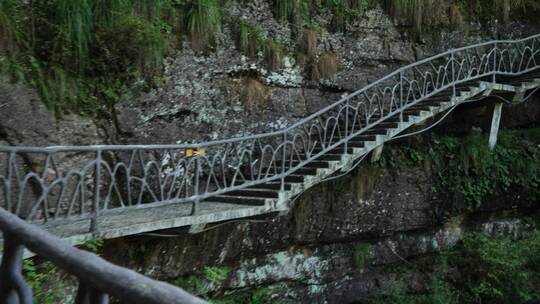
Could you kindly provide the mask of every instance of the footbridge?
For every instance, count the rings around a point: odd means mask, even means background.
[[[409,128],[433,117],[440,117],[460,105],[493,97],[497,98],[489,145],[495,145],[502,104],[524,102],[540,88],[540,35],[513,41],[492,41],[452,50],[403,67],[280,131],[244,137],[195,144],[31,147],[0,146],[0,202],[3,209],[73,244],[77,244],[89,239],[106,239],[189,225],[191,233],[199,231],[207,224],[266,214],[288,212],[295,198],[317,183],[349,171],[367,156],[377,159],[384,143],[400,136]]]

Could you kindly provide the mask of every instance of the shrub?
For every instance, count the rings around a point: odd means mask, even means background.
[[[263,52],[264,60],[269,70],[276,70],[281,64],[283,53],[282,46],[270,38],[264,36],[261,30],[252,26],[243,20],[240,20],[236,35],[236,45],[238,49],[251,58],[257,58],[259,52]]]
[[[199,51],[208,49],[215,41],[216,37],[221,31],[221,12],[219,4],[217,0],[194,0],[188,5],[187,22],[187,27],[190,36],[192,48]]]
[[[529,239],[513,240],[509,238],[491,238],[478,234],[470,234],[465,236],[462,242],[450,250],[412,267],[431,268],[432,278],[423,292],[412,294],[405,288],[405,282],[399,282],[392,287],[378,293],[370,303],[411,303],[424,304],[442,303],[446,304],[463,303],[535,303],[540,300],[540,292],[537,288],[540,284],[540,257],[538,253],[540,249],[540,230],[536,230]]]

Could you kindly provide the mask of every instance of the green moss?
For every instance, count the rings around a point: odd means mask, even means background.
[[[224,267],[205,267],[202,272],[184,277],[177,278],[174,282],[174,284],[188,291],[204,298],[208,298],[212,289],[223,284],[228,277],[231,270],[229,267],[222,266]]]
[[[491,239],[479,234],[469,234],[462,241],[452,249],[428,259],[421,259],[417,261],[416,268],[424,273],[430,272],[431,276],[425,290],[419,293],[408,293],[406,281],[399,281],[392,287],[381,291],[370,303],[495,303],[525,303],[529,301],[534,302],[540,300],[540,293],[537,287],[540,283],[540,257],[538,253],[540,249],[540,230],[536,230],[529,238],[521,240],[515,240],[508,238],[495,238]]]
[[[538,147],[540,130],[536,128],[527,130],[501,130],[496,148],[492,151],[488,148],[487,135],[473,135],[461,138],[433,135],[426,141],[412,145],[405,145],[398,151],[391,151],[392,155],[384,155],[385,164],[389,163],[389,159],[395,160],[393,166],[402,165],[417,167],[427,163],[436,176],[436,182],[432,190],[434,194],[449,197],[455,202],[464,200],[465,204],[461,208],[473,210],[479,207],[490,199],[513,188],[527,192],[531,201],[540,199],[540,151]]]
[[[252,290],[247,290],[236,292],[232,294],[219,299],[215,299],[209,300],[210,303],[215,304],[277,304],[281,302],[272,299],[272,295],[282,287],[276,286],[271,287],[265,287]]]
[[[221,9],[218,0],[191,0],[187,7],[187,26],[191,39],[192,47],[196,50],[204,50],[212,46],[217,35],[221,32]]]
[[[235,290],[230,292],[226,292],[225,295],[220,294],[216,294],[216,290],[228,279],[231,272],[231,268],[223,266],[218,267],[205,267],[201,272],[183,277],[177,278],[173,283],[189,292],[201,297],[209,301],[209,303],[218,304],[271,304],[278,303],[271,296],[287,286],[280,284],[253,289],[249,289]]]
[[[221,285],[227,278],[229,274],[231,269],[228,267],[206,267],[204,270],[205,278],[210,282],[216,285]]]
[[[92,239],[94,240],[90,240],[86,241],[80,245],[82,249],[95,253],[97,253],[102,247],[104,243],[104,241],[99,239]]]
[[[244,20],[240,20],[238,28],[236,32],[236,45],[238,49],[251,58],[257,58],[260,52],[263,54],[267,67],[271,70],[278,68],[281,64],[284,52],[283,47],[272,39],[264,35],[262,30],[249,24]]]
[[[364,269],[370,265],[373,259],[373,254],[372,245],[367,243],[359,243],[354,245],[353,254],[353,258],[355,265],[359,271],[363,271]]]
[[[191,276],[177,278],[174,282],[174,284],[184,289],[189,292],[197,295],[202,297],[206,297],[209,291],[207,283],[203,281],[202,277],[197,275],[189,275]]]

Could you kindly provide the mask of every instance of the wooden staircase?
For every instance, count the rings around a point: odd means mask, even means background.
[[[287,199],[293,198],[314,185],[342,171],[348,165],[343,162],[344,155],[355,161],[409,128],[448,110],[452,107],[485,98],[490,95],[507,93],[516,94],[521,91],[528,91],[540,87],[540,70],[515,77],[499,77],[496,83],[489,82],[493,79],[481,79],[456,85],[455,90],[451,87],[412,106],[403,111],[403,122],[398,113],[385,119],[361,134],[352,137],[348,143],[346,152],[343,144],[322,155],[285,178],[285,190]],[[280,182],[276,181],[249,187],[245,189],[232,191],[224,195],[219,195],[206,200],[216,203],[230,203],[257,206],[267,205],[278,206],[280,187]],[[322,147],[317,147],[309,153],[316,154],[322,151]],[[345,129],[345,122],[341,119],[339,131]],[[292,206],[285,206],[285,211]],[[381,117],[373,117],[374,121]],[[299,162],[293,162],[293,166]]]

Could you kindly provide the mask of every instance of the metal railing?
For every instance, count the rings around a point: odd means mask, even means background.
[[[398,115],[403,122],[404,111],[427,98],[446,90],[453,96],[460,84],[480,79],[494,82],[497,76],[519,75],[536,69],[540,64],[540,34],[525,39],[512,41],[493,41],[451,50],[401,68],[282,130],[263,134],[197,144],[151,145],[23,147],[1,146],[0,154],[0,195],[3,199],[3,208],[34,223],[93,219],[91,231],[97,231],[97,218],[112,209],[149,207],[177,203],[191,203],[193,214],[197,214],[199,202],[214,196],[264,183],[280,183],[282,193],[285,188],[285,178],[318,157],[340,147],[345,155],[350,140],[392,116]]]
[[[79,281],[79,287],[74,301],[78,304],[88,303],[97,304],[108,303],[109,295],[123,303],[158,304],[170,303],[195,304],[207,303],[181,289],[163,282],[153,280],[130,270],[112,264],[92,253],[72,247],[58,238],[35,226],[0,208],[0,229],[3,234],[4,245],[3,249],[2,262],[0,266],[0,303],[15,304],[33,304],[32,293],[22,274],[22,265],[23,249],[27,248],[72,275],[76,276]]]

